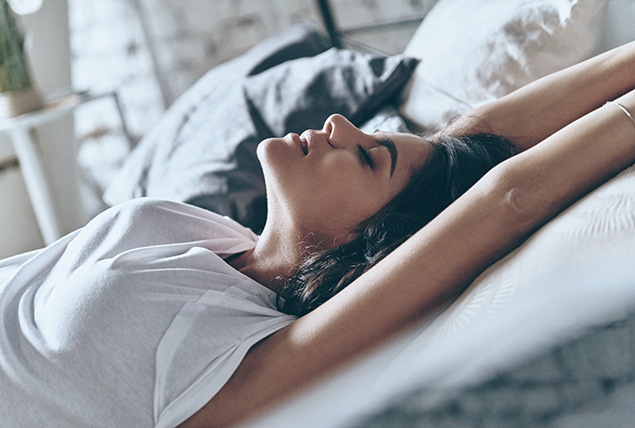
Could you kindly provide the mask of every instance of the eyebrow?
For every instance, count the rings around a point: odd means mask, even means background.
[[[382,138],[378,140],[378,144],[387,148],[390,154],[391,158],[391,176],[393,175],[396,165],[398,154],[398,152],[394,143],[394,142],[389,139],[385,138]]]

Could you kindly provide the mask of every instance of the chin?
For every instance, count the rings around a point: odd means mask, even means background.
[[[265,139],[259,143],[257,147],[256,152],[257,157],[261,164],[262,165],[266,155],[267,147],[272,139]]]
[[[288,143],[282,138],[269,138],[262,141],[258,144],[256,152],[257,156],[261,163],[261,164],[269,159],[276,157],[283,156],[284,151],[288,150]]]
[[[261,166],[267,191],[267,199],[269,199],[271,189],[277,187],[286,180],[281,176],[282,172],[280,165],[281,153],[278,153],[279,143],[274,137],[270,139],[264,140],[257,146],[256,154]]]
[[[262,168],[264,174],[267,175],[267,172],[271,172],[271,170],[275,168],[276,150],[275,151],[276,142],[274,138],[263,140],[257,147],[256,154]]]

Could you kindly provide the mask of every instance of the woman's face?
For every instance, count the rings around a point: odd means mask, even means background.
[[[362,132],[341,115],[332,115],[325,122],[322,130],[307,130],[300,135],[289,134],[283,138],[273,138],[263,141],[258,148],[258,155],[263,167],[267,189],[269,216],[289,223],[304,240],[309,234],[325,245],[339,245],[349,239],[353,230],[363,221],[375,214],[401,190],[409,179],[412,170],[422,165],[430,148],[420,137],[410,134],[378,132],[369,135]]]

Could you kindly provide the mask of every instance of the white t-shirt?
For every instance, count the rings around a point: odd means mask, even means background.
[[[0,421],[3,428],[174,427],[193,414],[215,395],[233,373],[250,347],[296,319],[277,310],[275,293],[232,268],[221,257],[254,248],[258,236],[232,220],[189,205],[141,198],[119,205],[101,214],[83,228],[63,238],[44,249],[0,261]]]

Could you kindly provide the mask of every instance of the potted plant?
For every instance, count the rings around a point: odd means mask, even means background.
[[[42,108],[44,103],[42,97],[35,87],[30,71],[28,60],[25,50],[24,35],[16,19],[14,12],[21,14],[35,12],[41,6],[41,0],[0,0],[0,118],[11,117]]]

